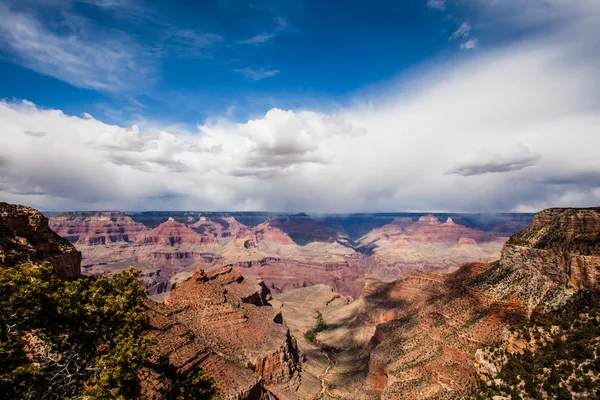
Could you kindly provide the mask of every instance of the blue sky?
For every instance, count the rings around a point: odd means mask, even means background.
[[[19,15],[36,30],[4,44],[0,64],[0,97],[26,99],[44,107],[57,108],[71,114],[89,113],[108,122],[127,122],[150,116],[165,122],[195,124],[215,115],[230,115],[239,120],[275,106],[287,108],[307,107],[318,103],[325,107],[347,102],[353,94],[366,87],[393,78],[433,57],[453,57],[476,32],[465,30],[471,23],[467,14],[477,12],[457,5],[438,5],[424,1],[246,1],[222,0],[200,1],[102,0],[73,1],[43,0],[4,1],[12,15]],[[30,54],[33,44],[24,44],[25,40],[43,45],[46,35],[52,35],[55,44],[65,54]],[[77,46],[118,53],[114,58],[100,54],[92,58],[78,50]],[[69,64],[71,52],[84,58],[74,72]],[[76,47],[69,43],[76,39]]]
[[[600,202],[600,15],[599,0],[508,0],[302,1],[0,0],[0,200],[51,210],[240,210],[304,212],[434,211],[469,212],[536,211],[549,206],[597,206]]]

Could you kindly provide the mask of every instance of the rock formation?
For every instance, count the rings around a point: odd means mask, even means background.
[[[157,332],[159,352],[163,353],[163,347],[182,369],[191,365],[205,368],[223,390],[225,398],[266,398],[266,393],[277,393],[281,396],[291,396],[297,390],[300,380],[300,362],[296,342],[283,322],[278,311],[269,305],[270,292],[262,282],[245,278],[233,268],[228,267],[208,272],[198,268],[191,279],[183,283],[169,295],[164,305],[148,302]]]
[[[189,373],[203,367],[221,389],[220,399],[257,400],[280,398],[297,399],[296,393],[300,383],[301,365],[296,342],[284,322],[280,311],[270,306],[271,293],[263,282],[246,278],[230,266],[207,272],[198,268],[192,277],[179,285],[163,304],[146,299],[144,304],[150,323],[150,333],[156,338],[150,361],[158,361],[166,357],[180,372]],[[38,211],[27,207],[0,203],[0,269],[9,268],[20,262],[40,263],[48,260],[55,268],[60,278],[75,278],[80,276],[81,255],[68,240],[60,237],[48,227],[48,219]],[[168,239],[161,245],[172,244],[196,243],[196,233],[173,221],[167,221],[163,227],[139,238],[140,243],[156,242],[155,237]],[[159,394],[152,386],[152,377],[145,369],[139,372],[143,380],[141,399],[154,399]]]
[[[278,292],[316,284],[326,284],[345,295],[360,296],[366,276],[398,276],[417,270],[446,272],[453,271],[464,262],[487,261],[498,257],[504,239],[494,234],[466,227],[454,221],[468,218],[464,216],[446,217],[444,224],[432,215],[426,215],[417,220],[413,217],[398,217],[386,225],[373,229],[356,242],[346,233],[340,221],[332,222],[325,218],[314,219],[305,214],[269,216],[266,212],[259,215],[263,221],[252,227],[242,224],[229,214],[188,212],[150,212],[128,215],[112,212],[93,213],[67,213],[51,219],[52,226],[62,235],[74,242],[83,255],[83,270],[86,275],[110,275],[132,265],[143,271],[142,280],[149,294],[163,294],[191,276],[197,266],[208,270],[228,265],[244,269],[245,275],[261,277],[272,290]],[[357,223],[372,224],[366,216],[360,216]],[[252,221],[249,213],[235,213],[241,218]],[[504,216],[503,223],[511,222],[509,216]],[[520,217],[513,217],[520,224]]]
[[[14,205],[6,203],[0,203],[0,269],[19,263],[27,262],[38,263],[49,261],[55,269],[58,276],[62,278],[77,278],[80,274],[81,253],[65,239],[58,235],[49,228],[47,217],[35,209],[19,205]]]
[[[448,275],[410,275],[384,288],[386,302],[400,302],[404,313],[402,317],[378,326],[371,355],[368,383],[369,389],[385,398],[450,398],[465,394],[476,385],[481,362],[474,362],[477,350],[506,336],[505,328],[528,320],[535,314],[551,313],[561,307],[579,290],[595,291],[599,289],[596,278],[600,265],[600,209],[549,209],[539,213],[527,229],[511,238],[504,247],[499,261],[489,264],[473,264],[464,266],[455,273]]]
[[[128,243],[133,242],[144,232],[149,229],[142,224],[134,222],[130,217],[121,212],[69,212],[50,218],[49,224],[51,229],[74,244],[79,245],[108,245],[114,243]]]
[[[451,218],[447,218],[446,222],[442,223],[434,215],[425,215],[415,222],[411,219],[406,217],[396,219],[391,223],[370,232],[359,239],[360,249],[368,249],[371,253],[382,270],[390,274],[396,274],[409,273],[416,270],[421,270],[443,272],[452,272],[465,263],[479,261],[490,261],[497,258],[504,239],[497,237],[490,233],[456,224]]]
[[[329,328],[315,337],[331,363],[326,372],[321,372],[326,398],[437,399],[452,399],[468,395],[484,376],[491,379],[501,366],[495,364],[484,356],[490,352],[481,352],[485,347],[503,340],[511,346],[520,346],[507,331],[509,327],[522,325],[539,316],[550,315],[560,309],[580,291],[599,291],[596,274],[600,268],[600,211],[596,209],[549,209],[538,214],[529,228],[511,238],[502,250],[500,259],[494,262],[465,264],[451,274],[424,272],[412,273],[394,281],[369,279],[360,298],[349,304],[316,304],[310,299],[318,297],[309,288],[292,291],[276,298],[284,303],[283,316],[293,328],[306,318],[298,310],[309,305],[320,311]],[[322,371],[323,360],[302,345],[303,351],[308,354],[304,369]],[[405,221],[396,221],[380,230],[388,232],[413,226]],[[453,225],[437,222],[432,218],[423,218],[417,228],[423,233],[423,226]],[[477,239],[460,234],[459,246],[473,246]],[[411,244],[405,237],[403,245]]]

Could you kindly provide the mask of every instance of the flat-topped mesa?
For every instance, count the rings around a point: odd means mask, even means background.
[[[141,235],[137,241],[138,244],[152,244],[170,246],[185,244],[200,244],[214,241],[214,238],[208,239],[202,236],[184,224],[176,221],[172,218],[169,219],[155,228]]]
[[[81,254],[69,241],[59,236],[49,228],[48,218],[33,208],[5,203],[0,203],[0,268],[11,267],[18,263],[29,262],[36,264],[47,261],[54,267],[58,276],[62,278],[75,278],[80,276]]]
[[[69,212],[53,217],[49,217],[49,223],[52,230],[76,245],[105,245],[113,243],[127,243],[135,241],[142,233],[149,230],[145,225],[136,222],[129,216],[121,212],[107,211],[109,212]]]

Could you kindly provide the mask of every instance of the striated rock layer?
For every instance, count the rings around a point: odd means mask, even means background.
[[[283,398],[293,397],[300,383],[300,363],[296,340],[292,337],[279,312],[269,305],[270,293],[263,283],[244,278],[239,272],[230,267],[208,272],[201,269],[197,270],[190,280],[183,283],[169,295],[164,304],[146,302],[158,341],[157,354],[167,354],[172,361],[183,370],[198,367],[205,368],[222,390],[221,398],[265,399],[276,395]]]
[[[120,213],[101,213],[68,213],[52,218],[53,224],[63,236],[73,241],[82,252],[84,273],[91,275],[111,275],[131,265],[143,270],[142,281],[152,295],[163,295],[192,275],[197,266],[207,270],[228,266],[244,269],[244,274],[263,279],[272,291],[279,292],[317,284],[327,284],[342,294],[358,298],[368,276],[383,278],[396,277],[418,270],[450,273],[463,263],[496,259],[505,238],[458,224],[448,217],[442,222],[432,215],[426,215],[417,220],[410,217],[399,217],[386,225],[373,229],[356,242],[344,233],[344,228],[323,219],[312,219],[307,214],[266,216],[263,221],[252,227],[244,225],[231,216],[193,212],[175,213],[144,213],[130,217]],[[152,230],[133,220],[148,223]]]
[[[78,245],[107,245],[113,243],[127,243],[135,241],[142,233],[148,230],[146,226],[142,224],[134,222],[130,217],[121,212],[69,212],[50,218],[50,228],[57,233],[71,242]]]
[[[0,203],[0,268],[8,267],[18,263],[28,262],[37,263],[48,261],[53,265],[58,276],[62,278],[75,278],[80,275],[81,253],[65,239],[58,235],[49,228],[48,218],[35,209],[19,205],[14,205],[6,203]]]
[[[327,356],[326,361],[307,350],[306,371],[318,371],[317,377],[322,381],[324,398],[363,399],[453,399],[468,395],[479,383],[481,379],[493,377],[499,368],[487,360],[481,350],[506,338],[509,327],[528,323],[538,316],[548,316],[563,309],[563,305],[581,291],[600,292],[596,278],[600,265],[599,209],[550,209],[538,214],[529,228],[509,240],[502,250],[500,259],[494,262],[465,264],[451,274],[416,272],[392,281],[369,279],[360,298],[349,304],[334,304],[323,301],[316,309],[303,311],[316,302],[314,288],[299,289],[277,297],[283,304],[283,314],[290,326],[299,331],[309,328],[317,309],[321,312],[328,329],[317,334],[316,342]],[[397,225],[412,226],[405,221],[396,221]],[[422,223],[437,224],[431,218]],[[460,244],[469,245],[473,237]],[[398,227],[385,227],[389,231]],[[311,344],[303,343],[304,349]]]
[[[496,236],[490,233],[457,224],[449,216],[443,224],[434,215],[425,215],[415,222],[411,219],[406,217],[396,219],[389,224],[373,230],[359,239],[359,249],[371,251],[380,271],[398,275],[420,270],[436,272],[452,272],[464,263],[480,261],[490,261],[498,258],[499,253],[506,238]]]
[[[600,269],[600,209],[548,209],[537,214],[529,227],[509,240],[504,247],[499,261],[489,264],[467,264],[451,275],[421,274],[411,275],[377,289],[365,297],[380,296],[385,305],[395,303],[403,310],[399,318],[379,325],[372,341],[373,349],[370,358],[367,386],[373,395],[381,395],[381,399],[438,398],[452,398],[467,394],[477,383],[482,372],[490,368],[477,350],[505,338],[507,327],[527,321],[535,315],[551,313],[562,306],[579,291],[599,291],[597,276]]]
[[[152,361],[158,362],[166,356],[182,373],[191,373],[201,367],[214,379],[221,390],[219,398],[240,400],[295,399],[300,380],[301,366],[296,341],[283,321],[280,311],[272,308],[269,303],[271,294],[263,282],[244,278],[239,272],[230,267],[207,272],[199,268],[191,278],[180,285],[163,304],[146,299],[144,303],[150,324],[150,334],[157,338],[152,348]],[[61,279],[80,277],[81,254],[68,241],[50,230],[47,218],[32,208],[0,203],[0,268],[8,268],[22,262],[40,263],[46,261],[52,263]],[[143,368],[139,372],[142,379],[142,399],[159,399],[159,393],[153,386],[156,382],[150,370]],[[186,231],[171,223],[170,233],[187,241]]]

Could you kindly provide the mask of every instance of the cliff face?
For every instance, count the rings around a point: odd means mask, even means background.
[[[24,262],[40,263],[44,261],[50,262],[55,269],[58,276],[62,278],[77,278],[80,274],[81,253],[65,239],[58,235],[49,228],[48,218],[35,209],[23,206],[4,203],[0,203],[0,268]]]
[[[208,272],[198,269],[191,279],[181,284],[167,298],[163,307],[172,320],[189,329],[197,340],[210,348],[212,352],[243,369],[245,374],[253,379],[245,380],[249,383],[260,382],[266,390],[276,393],[292,393],[297,390],[300,379],[300,363],[296,341],[291,335],[287,326],[283,323],[280,312],[269,306],[270,292],[262,282],[244,278],[238,271],[230,267]],[[216,374],[217,383],[225,383],[225,379]]]
[[[391,274],[401,274],[421,270],[436,272],[452,272],[465,263],[483,261],[490,261],[498,258],[503,242],[507,239],[478,229],[474,229],[455,223],[449,216],[443,224],[434,215],[424,215],[416,222],[409,218],[397,218],[389,224],[373,230],[359,239],[360,249],[371,252],[378,265],[378,269]]]
[[[564,285],[568,288],[582,290],[598,290],[598,276],[600,272],[600,208],[592,209],[552,209],[546,210],[536,215],[530,227],[511,238],[504,248],[502,254],[502,264],[507,268],[518,266],[536,270],[542,275],[557,284]]]
[[[600,209],[548,209],[537,214],[528,228],[511,238],[502,249],[500,261],[489,264],[474,264],[461,267],[456,273],[445,276],[428,274],[403,278],[387,289],[385,297],[403,300],[403,308],[406,313],[402,318],[378,326],[377,342],[371,357],[369,387],[384,398],[407,398],[418,394],[423,398],[449,398],[466,393],[476,385],[478,377],[493,375],[495,367],[482,358],[480,349],[507,336],[507,327],[526,322],[536,315],[555,313],[580,291],[599,291],[598,278],[600,267]],[[387,379],[385,389],[381,390],[381,380]],[[411,377],[421,383],[410,382]]]
[[[127,243],[135,241],[141,234],[149,229],[142,224],[134,222],[130,217],[120,212],[69,212],[50,218],[50,228],[61,236],[67,239],[72,243],[79,245],[87,245],[91,246],[102,245],[106,245],[114,243]]]
[[[490,380],[500,367],[483,357],[482,349],[506,338],[509,327],[527,324],[539,315],[549,316],[564,310],[564,305],[579,292],[599,291],[597,276],[600,265],[598,209],[552,209],[539,213],[529,228],[510,239],[495,262],[465,264],[452,274],[420,272],[407,275],[393,282],[369,280],[359,300],[347,305],[320,308],[330,329],[319,334],[317,339],[324,346],[336,349],[335,360],[327,376],[326,391],[342,398],[423,399],[452,399],[468,395],[484,375]],[[452,227],[453,221],[442,223],[425,216],[412,231],[426,235],[434,235],[433,227],[447,225],[444,237],[462,231],[454,236],[461,246],[471,246],[476,239],[461,228]],[[413,224],[397,221],[380,230],[387,235],[394,236],[393,231],[406,235]],[[361,356],[369,369],[362,371],[351,363]],[[292,316],[285,308],[284,317]],[[309,358],[306,369],[312,368]],[[520,343],[509,341],[513,347]],[[358,389],[356,382],[363,382]]]
[[[531,225],[522,232],[512,237],[503,248],[501,258],[497,266],[478,279],[473,286],[487,295],[503,300],[512,300],[522,305],[529,316],[536,312],[545,313],[562,305],[577,292],[583,290],[595,291],[600,289],[598,278],[600,271],[600,209],[551,209],[545,210],[536,215]]]

